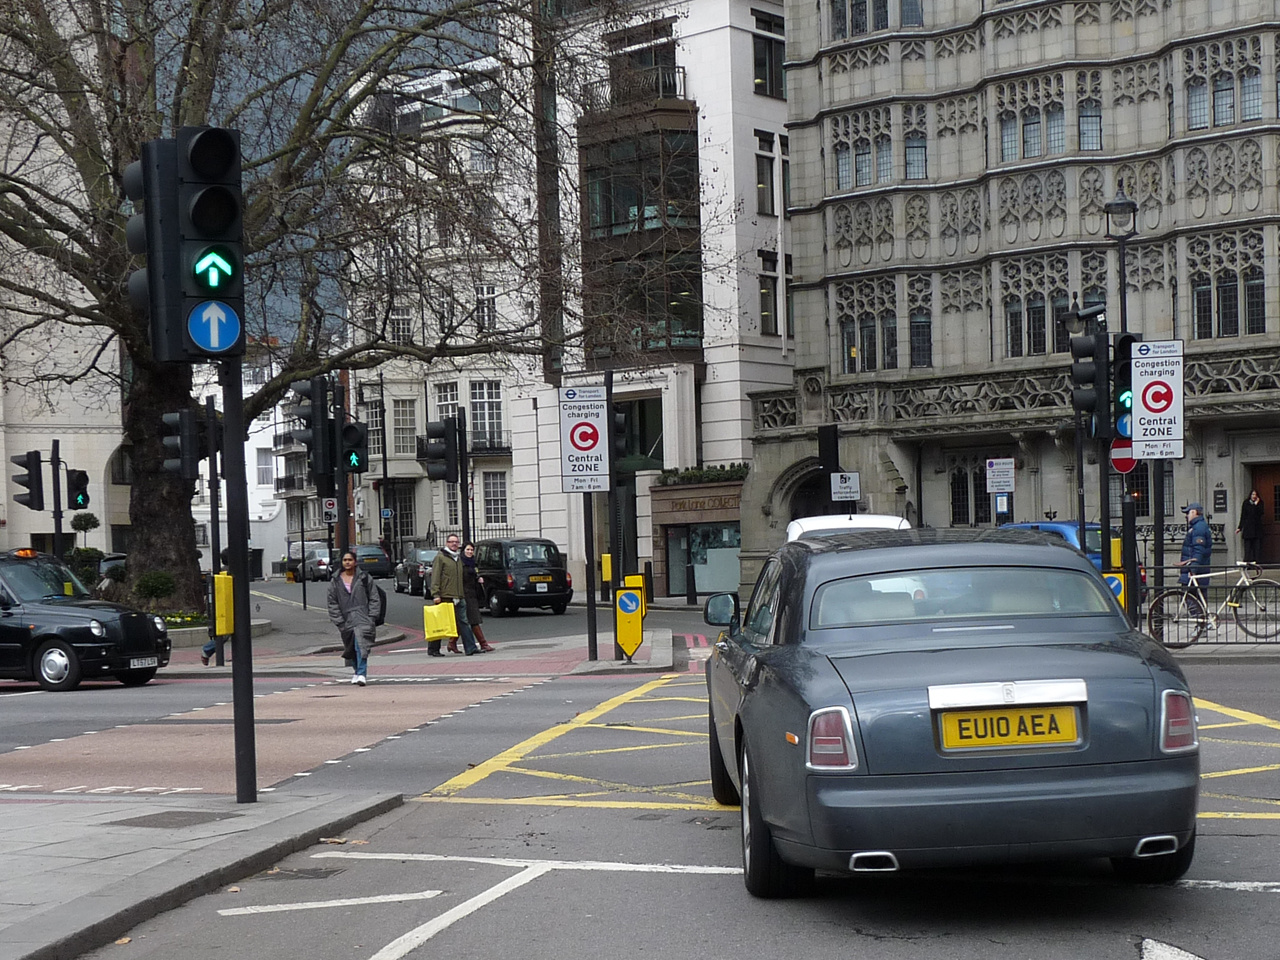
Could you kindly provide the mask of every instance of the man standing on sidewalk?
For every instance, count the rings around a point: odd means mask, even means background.
[[[456,626],[467,656],[478,653],[477,645],[469,623],[465,596],[464,569],[459,536],[451,533],[446,539],[445,548],[437,554],[433,563],[431,580],[432,594],[436,603],[449,602],[454,604]],[[439,649],[440,641],[428,642],[428,654],[435,656],[441,655]],[[448,648],[451,653],[461,653],[457,646],[457,639],[450,639]]]

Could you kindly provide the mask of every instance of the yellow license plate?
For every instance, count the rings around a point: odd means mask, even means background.
[[[1074,744],[1079,742],[1077,710],[1074,706],[1037,706],[951,711],[941,713],[942,747],[948,750],[960,750],[1015,746],[1032,746]]]
[[[548,575],[533,575],[528,578],[532,582],[551,582],[553,578]]]

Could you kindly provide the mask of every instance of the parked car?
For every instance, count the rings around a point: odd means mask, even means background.
[[[127,563],[127,555],[123,553],[106,553],[99,562],[99,578],[106,577],[109,571],[114,567],[125,567]]]
[[[407,592],[414,596],[426,596],[430,589],[432,564],[439,551],[435,549],[417,548],[411,549],[394,569],[394,588],[396,592]]]
[[[709,701],[709,759],[713,794],[720,803],[740,802],[743,867],[747,890],[762,898],[801,892],[816,870],[857,873],[993,861],[1109,858],[1118,877],[1139,882],[1170,882],[1188,870],[1194,851],[1200,765],[1195,710],[1186,679],[1169,652],[1131,627],[1098,572],[1083,556],[1042,533],[1001,529],[860,532],[787,544],[766,560],[744,612],[735,594],[717,594],[705,603],[706,622],[724,628],[705,669]],[[928,599],[875,590],[881,581],[906,576],[923,580]]]
[[[358,569],[362,569],[374,578],[387,578],[392,576],[393,566],[389,557],[382,547],[375,545],[358,545],[353,547],[356,557]]]
[[[786,531],[787,543],[802,537],[826,536],[856,529],[879,529],[896,530],[911,529],[910,523],[904,519],[893,515],[869,514],[834,514],[800,518],[789,522]]]
[[[1002,526],[1009,529],[1036,530],[1055,537],[1059,537],[1080,550],[1078,523],[1073,521],[1043,521],[1041,522],[1023,522],[1006,524]],[[1097,569],[1102,570],[1101,535],[1102,529],[1100,523],[1085,523],[1085,543],[1083,551]],[[1111,538],[1112,569],[1119,569],[1121,561],[1121,532],[1112,527]],[[1140,579],[1142,584],[1147,583],[1145,566],[1139,564]]]
[[[308,581],[321,581],[330,579],[333,572],[339,567],[338,558],[338,551],[325,548],[313,548],[306,552],[303,562],[304,575]]]
[[[84,679],[114,678],[129,687],[147,684],[170,659],[171,643],[163,618],[95,598],[64,563],[53,557],[23,547],[0,554],[0,678],[37,681],[47,691],[73,690]]]
[[[477,572],[484,580],[485,602],[495,617],[526,607],[548,608],[558,615],[564,613],[573,596],[571,575],[567,572],[565,558],[554,542],[534,537],[481,541],[476,544]]]

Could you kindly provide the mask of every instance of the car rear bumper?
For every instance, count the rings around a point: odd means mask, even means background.
[[[1182,846],[1194,831],[1199,781],[1199,757],[1188,756],[1125,764],[996,771],[981,774],[874,777],[809,776],[807,786],[812,838],[776,837],[781,854],[790,862],[832,870],[848,870],[853,853],[888,850],[903,868],[969,863],[1132,856],[1141,838],[1173,834]]]
[[[517,591],[499,591],[498,594],[508,606],[519,607],[545,607],[562,604],[567,605],[571,602],[573,595],[573,590],[561,591],[551,591],[540,593],[530,589],[522,589]]]

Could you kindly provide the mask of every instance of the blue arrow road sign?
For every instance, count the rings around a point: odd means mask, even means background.
[[[1123,582],[1121,578],[1111,575],[1104,575],[1104,579],[1116,597],[1120,597],[1123,590]]]
[[[1132,414],[1126,413],[1117,418],[1116,423],[1116,431],[1121,437],[1128,438],[1132,438]]]
[[[617,604],[620,611],[627,614],[631,614],[637,612],[640,606],[640,597],[638,593],[631,591],[620,591],[618,595]]]
[[[221,301],[211,300],[199,303],[191,312],[188,319],[188,332],[192,341],[199,349],[211,353],[221,353],[232,349],[239,341],[241,330],[240,316],[229,306]]]

